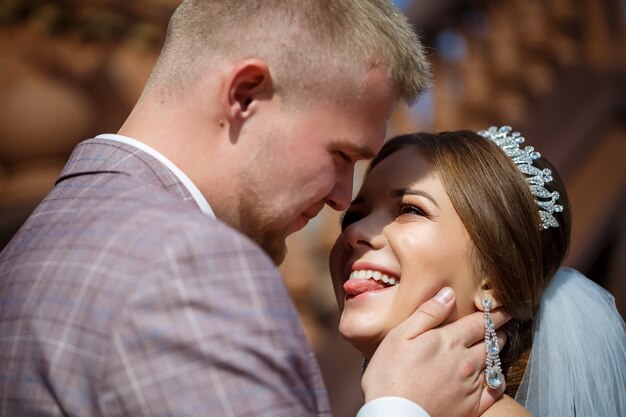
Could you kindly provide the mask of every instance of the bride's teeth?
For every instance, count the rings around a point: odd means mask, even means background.
[[[397,285],[399,283],[399,279],[394,278],[380,272],[381,271],[365,270],[361,270],[357,271],[352,271],[349,276],[349,279],[355,279],[364,280],[373,279],[377,281],[382,281],[382,282],[391,286]]]

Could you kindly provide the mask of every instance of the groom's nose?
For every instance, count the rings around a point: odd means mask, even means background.
[[[333,188],[326,198],[326,204],[335,210],[340,211],[346,210],[348,207],[352,197],[354,167],[353,165],[348,169],[346,169],[338,174]]]

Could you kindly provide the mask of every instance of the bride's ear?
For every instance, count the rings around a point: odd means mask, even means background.
[[[491,308],[492,310],[501,306],[501,302],[495,298],[495,295],[489,282],[487,279],[483,279],[479,287],[475,293],[474,298],[474,303],[477,309],[481,311],[484,311],[482,304],[483,299],[488,298],[491,300],[492,306]]]

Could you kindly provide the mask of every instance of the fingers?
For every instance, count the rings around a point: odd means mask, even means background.
[[[482,342],[476,343],[468,348],[471,366],[474,372],[481,372],[485,368],[486,364],[486,346],[483,340]],[[504,331],[498,329],[497,333],[498,343],[500,352],[504,346],[506,342],[506,335]],[[470,374],[467,375],[469,378]]]
[[[498,338],[499,351],[502,351],[503,348],[506,343],[507,339],[506,333],[502,330],[497,330],[496,332],[497,340]]]
[[[484,316],[483,312],[480,311],[464,317],[444,327],[449,327],[449,333],[458,335],[459,339],[464,345],[468,347],[483,339],[485,333]],[[491,311],[491,317],[494,323],[495,328],[498,328],[512,318],[500,308]]]
[[[481,394],[478,410],[478,415],[481,415],[499,399],[503,394],[506,388],[506,382],[503,377],[503,382],[501,386],[497,389],[491,389],[489,386],[485,385]]]
[[[469,351],[470,362],[473,368],[473,371],[480,374],[486,365],[486,349],[485,344],[484,342],[478,343],[472,346],[468,349]],[[471,375],[467,375],[468,377]]]
[[[404,337],[408,339],[412,339],[427,331],[432,329],[441,324],[450,313],[454,304],[455,295],[452,289],[448,287],[444,287],[432,298],[423,303],[412,315],[394,329],[396,331]]]
[[[503,308],[498,308],[491,311],[491,317],[494,323],[494,325],[496,329],[500,327],[511,319],[511,316],[506,313]]]

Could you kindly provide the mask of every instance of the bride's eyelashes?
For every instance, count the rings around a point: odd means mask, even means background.
[[[423,217],[430,218],[430,216],[428,212],[419,206],[411,203],[399,202],[398,207],[398,216],[419,216]]]
[[[417,216],[430,219],[431,217],[429,212],[420,206],[412,203],[400,202],[399,201],[397,211],[397,217],[406,216]],[[359,221],[367,215],[354,209],[348,209],[342,216],[340,222],[342,232],[343,231],[352,224]]]

